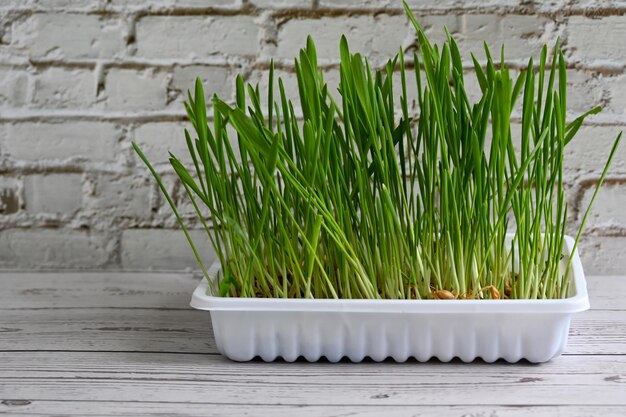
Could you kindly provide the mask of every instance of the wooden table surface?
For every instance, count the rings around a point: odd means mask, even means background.
[[[22,273],[0,272],[0,415],[109,416],[243,416],[487,416],[626,416],[626,277],[589,277],[592,310],[574,316],[566,354],[541,365],[475,362],[470,364],[430,362],[338,363],[232,362],[216,353],[209,313],[189,309],[189,298],[198,281],[190,274],[152,273]]]

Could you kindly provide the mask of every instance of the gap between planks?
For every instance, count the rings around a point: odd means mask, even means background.
[[[525,417],[531,415],[535,417],[561,417],[584,416],[623,417],[626,413],[626,406],[571,406],[567,405],[547,406],[513,406],[475,405],[399,406],[370,405],[366,406],[324,405],[309,406],[248,404],[218,404],[209,402],[192,404],[184,403],[103,401],[25,401],[15,401],[15,405],[3,405],[0,401],[0,414],[6,413],[17,416],[29,416],[54,415],[92,417],[116,417],[121,415],[129,417],[143,416],[150,417],[201,415],[207,417],[239,417],[243,415],[282,417],[312,417],[316,416],[337,417],[376,417],[383,415],[390,417]]]
[[[90,353],[78,354],[68,353],[35,353],[3,353],[0,357],[0,399],[113,401],[170,402],[284,405],[402,405],[483,404],[506,405],[573,405],[626,406],[625,390],[626,356],[612,357],[593,356],[581,357],[566,356],[542,365],[523,363],[513,364],[453,363],[442,366],[438,363],[410,364],[381,363],[348,364],[309,363],[297,364],[252,362],[235,364],[219,356],[134,355]]]
[[[166,311],[145,309],[139,310],[87,308],[64,310],[5,310],[0,313],[0,350],[60,350],[109,351],[147,351],[197,353],[217,353],[211,326],[210,315],[206,312],[191,310],[178,310]],[[571,324],[567,353],[578,354],[626,354],[626,311],[593,310],[575,315]]]

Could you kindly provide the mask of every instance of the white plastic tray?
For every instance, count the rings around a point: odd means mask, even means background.
[[[546,300],[365,300],[238,298],[210,296],[207,281],[203,280],[193,293],[190,305],[197,309],[210,311],[216,344],[220,353],[235,361],[248,361],[259,355],[264,361],[272,361],[279,357],[291,362],[302,356],[309,361],[317,361],[323,356],[333,363],[345,357],[357,363],[367,357],[379,362],[389,357],[401,363],[412,356],[422,362],[434,357],[445,362],[457,357],[466,362],[479,358],[491,362],[501,358],[513,363],[525,358],[531,362],[545,362],[561,354],[565,348],[572,314],[589,309],[588,293],[581,262],[577,250],[573,255],[572,267],[573,281],[572,296],[564,299]],[[571,253],[575,241],[566,235],[565,241],[567,253]],[[217,262],[209,269],[209,275],[214,277],[220,272],[220,266]]]

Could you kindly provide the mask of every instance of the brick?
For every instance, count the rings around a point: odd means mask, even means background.
[[[4,0],[2,4],[5,8],[24,7],[25,3],[29,3],[28,6],[39,9],[70,8],[80,8],[101,6],[102,4],[101,0],[31,0],[27,2],[23,0]]]
[[[29,57],[40,58],[58,59],[69,58],[110,58],[124,51],[125,46],[124,37],[125,28],[120,20],[104,18],[94,15],[50,13],[36,13],[14,28],[11,46],[17,50],[24,50]]]
[[[382,8],[395,9],[399,9],[402,7],[401,3],[396,5],[393,1],[385,0],[334,0],[336,1],[328,0],[319,0],[319,4],[321,7],[336,8],[346,8],[359,10],[360,9],[375,9]]]
[[[107,263],[112,246],[106,237],[98,234],[82,231],[63,229],[11,229],[0,232],[0,248],[7,255],[0,255],[0,265],[11,266],[17,266],[21,268],[60,268],[64,269],[79,268],[96,268],[101,267]]]
[[[151,70],[140,72],[128,69],[110,69],[106,75],[105,89],[107,98],[106,103],[107,109],[114,110],[126,110],[139,111],[156,110],[165,108],[167,103],[167,88],[169,81],[168,75],[162,72],[156,72]]]
[[[184,218],[194,222],[199,227],[201,226],[201,222],[196,210],[187,194],[182,186],[179,187],[180,192],[177,200],[175,203],[179,214]],[[212,216],[209,208],[194,195],[194,197],[202,215],[209,226],[211,223]],[[171,209],[163,197],[161,200],[160,214],[171,215]]]
[[[22,184],[18,179],[5,176],[0,176],[0,216],[13,214],[18,212],[22,208],[23,204],[21,200],[21,192]]]
[[[597,196],[586,223],[586,229],[601,228],[605,232],[613,232],[626,230],[626,212],[623,207],[626,207],[626,184],[617,182],[610,182],[608,181],[604,183]],[[591,184],[585,191],[581,200],[578,214],[578,222],[580,222],[590,202],[596,186]]]
[[[204,7],[227,6],[237,5],[240,0],[147,0],[140,3],[142,7],[148,7],[152,8],[163,7]],[[134,6],[138,5],[137,0],[109,0],[109,3],[113,5],[127,5]]]
[[[626,54],[626,45],[623,40],[626,38],[626,20],[621,16],[609,16],[599,19],[595,19],[582,16],[571,16],[568,22],[566,32],[566,49],[571,52],[575,59],[583,61],[606,60],[613,60],[623,62]]]
[[[35,175],[31,175],[25,178],[25,202],[26,210],[31,213],[57,213],[71,215],[80,209],[82,200],[82,182],[80,174],[72,174],[60,173],[62,174]]]
[[[7,232],[0,231],[0,268],[15,268],[17,265],[17,260],[12,255],[7,237]]]
[[[601,14],[604,11],[615,12],[615,9],[623,8],[624,4],[624,0],[552,0],[558,4],[562,2],[574,9],[584,10]]]
[[[614,141],[617,135],[622,129],[614,126],[584,126],[579,131],[576,136],[568,145],[565,150],[564,163],[564,169],[569,175],[577,174],[593,174],[599,176],[603,169]],[[626,146],[620,146],[614,158],[613,163],[609,172],[612,176],[626,173]]]
[[[291,60],[298,55],[300,49],[306,45],[306,40],[308,33],[312,36],[316,44],[317,53],[320,60],[333,61],[339,61],[339,43],[341,35],[345,34],[352,51],[361,53],[374,60],[386,60],[394,56],[398,51],[408,33],[408,22],[404,16],[386,16],[382,17],[364,16],[349,17],[342,16],[338,17],[323,17],[315,19],[291,19],[279,28],[276,52],[277,57]]]
[[[505,43],[505,59],[510,60],[527,60],[531,56],[538,57],[544,43],[553,41],[550,31],[551,19],[537,16],[515,15],[466,14],[454,16],[427,16],[424,25],[424,30],[440,44],[445,38],[444,25],[446,25],[458,44],[464,60],[471,60],[470,52],[474,53],[479,60],[484,60],[485,56],[483,44],[487,40],[493,59],[499,59],[501,46]]]
[[[601,76],[597,74],[573,70],[567,70],[567,110],[576,113],[583,113],[596,106],[602,105],[604,96],[604,85],[601,80]]]
[[[0,105],[11,106],[21,106],[25,104],[28,98],[29,78],[28,74],[23,70],[7,68],[0,68]]]
[[[88,184],[88,191],[84,199],[84,209],[96,214],[99,217],[148,218],[151,213],[151,206],[150,202],[153,179],[146,176],[134,176],[110,174],[99,174],[97,175],[90,175],[87,180]]]
[[[579,252],[586,275],[623,275],[623,271],[626,270],[626,237],[608,237],[604,236],[582,235],[579,245]]]
[[[556,12],[561,11],[568,6],[574,6],[581,1],[578,0],[545,0],[541,1],[535,1],[527,4],[535,9],[535,10],[545,12]]]
[[[185,193],[180,184],[180,181],[175,173],[164,173],[161,177],[164,186],[180,213],[183,218],[188,218],[193,209],[190,204],[186,207],[180,202],[181,198],[181,194]],[[159,187],[159,188],[153,196],[153,211],[155,211],[157,219],[162,220],[171,227],[173,223],[176,227],[177,225],[176,220],[172,212],[171,207]]]
[[[43,160],[77,158],[96,161],[111,161],[115,159],[119,133],[112,123],[101,122],[73,121],[62,123],[47,123],[29,122],[10,124],[6,126],[5,142],[6,150],[13,159],[24,160]]]
[[[314,37],[320,58],[334,61],[338,60],[338,40],[342,33],[346,35],[352,50],[360,52],[372,59],[382,61],[393,57],[403,44],[408,33],[414,33],[412,27],[408,29],[405,16],[386,16],[380,17],[363,16],[353,17],[325,17],[317,19],[295,20],[288,21],[279,29],[277,55],[282,58],[293,58],[304,45],[308,32]],[[446,39],[444,27],[448,27],[464,53],[463,59],[470,60],[470,52],[474,52],[479,59],[484,59],[483,42],[488,39],[493,56],[498,55],[502,43],[505,43],[505,53],[508,60],[527,59],[532,55],[537,57],[543,44],[551,39],[550,32],[551,19],[536,16],[474,14],[470,15],[429,15],[417,16],[418,20],[433,43],[440,44]],[[301,31],[302,26],[309,29],[305,32]]]
[[[519,5],[519,1],[515,0],[487,0],[478,2],[472,1],[460,2],[456,0],[444,0],[440,1],[430,0],[408,0],[407,3],[412,11],[416,12],[422,10],[445,10],[451,8],[462,8],[471,10],[477,6],[483,8],[492,6],[495,7],[510,7]],[[402,3],[391,0],[319,0],[319,6],[333,8],[368,9],[376,9],[383,8],[386,10],[392,9],[399,10],[403,10]]]
[[[171,90],[179,97],[179,101],[186,100],[188,89],[193,93],[195,86],[195,81],[198,76],[202,80],[204,89],[208,101],[213,94],[217,94],[220,98],[226,101],[230,101],[233,97],[234,93],[235,73],[226,67],[194,65],[188,66],[178,66],[174,69],[171,86]]]
[[[134,133],[134,139],[148,159],[153,164],[164,164],[169,162],[169,150],[180,159],[186,162],[192,162],[189,156],[184,134],[184,127],[192,132],[193,128],[190,123],[162,122],[144,124],[138,127]],[[140,166],[144,166],[138,156],[134,155],[136,162]]]
[[[171,151],[174,155],[191,169],[192,164],[192,160],[187,147],[184,134],[184,128],[188,129],[193,139],[197,137],[191,123],[159,122],[154,123],[147,123],[140,126],[135,130],[134,139],[152,164],[169,164],[169,152]],[[227,130],[234,152],[237,156],[239,152],[236,137],[236,132],[228,125]],[[136,163],[143,168],[143,163],[138,156],[134,156]],[[212,130],[212,125],[210,121],[209,125]]]
[[[182,230],[159,229],[131,229],[122,231],[121,252],[122,267],[126,269],[182,270],[189,268],[196,270],[200,269],[192,250],[186,239]],[[190,235],[207,269],[216,257],[205,230],[191,230]]]
[[[608,103],[606,111],[609,111],[616,114],[626,114],[626,75],[622,75],[618,76],[610,77],[604,79],[608,92]]]
[[[280,8],[311,8],[313,5],[313,0],[249,0],[250,3],[257,7],[262,8],[267,8],[271,9]]]
[[[136,24],[137,56],[144,58],[180,58],[184,59],[203,58],[222,55],[253,56],[257,51],[259,29],[255,23],[253,16],[177,16],[173,17],[159,16],[149,16],[140,19]]]
[[[166,174],[162,176],[162,180],[171,197],[172,197],[177,210],[183,219],[188,220],[190,224],[194,223],[197,227],[201,227],[201,223],[198,217],[197,212],[180,181],[175,174]],[[175,221],[172,217],[172,209],[160,190],[158,190],[158,200],[156,214],[157,212],[157,218],[166,222]],[[194,195],[197,204],[203,217],[210,226],[211,223],[211,215],[210,210],[198,197]],[[199,185],[195,172],[195,168],[189,167],[196,182]]]
[[[67,108],[76,107],[84,108],[94,105],[96,100],[96,82],[95,77],[92,71],[83,69],[69,69],[52,67],[44,70],[40,73],[35,75],[33,83],[32,103],[37,107]]]

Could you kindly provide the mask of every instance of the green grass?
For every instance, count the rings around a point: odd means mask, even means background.
[[[302,116],[298,116],[292,102],[286,98],[282,79],[275,80],[273,64],[270,68],[268,90],[261,95],[258,86],[246,85],[240,75],[236,81],[236,105],[230,105],[214,95],[211,100],[213,115],[210,127],[203,88],[199,79],[185,106],[194,133],[185,130],[185,139],[194,165],[186,166],[170,153],[171,163],[216,251],[222,266],[222,276],[213,292],[232,297],[422,299],[429,298],[561,298],[567,296],[570,263],[563,250],[568,210],[564,189],[563,162],[565,151],[588,115],[598,113],[598,107],[566,123],[566,64],[557,44],[551,57],[544,46],[537,68],[532,59],[516,79],[512,78],[503,56],[498,64],[485,46],[487,64],[483,68],[474,57],[474,72],[483,95],[473,104],[466,91],[460,50],[450,34],[442,46],[432,45],[406,5],[406,11],[417,31],[419,50],[410,69],[402,50],[380,70],[373,70],[360,54],[351,52],[344,36],[340,41],[340,91],[330,91],[318,66],[315,45],[310,37],[295,62]],[[133,147],[152,172],[172,208],[206,276],[206,269],[160,177],[135,143]],[[621,132],[615,141],[589,207],[593,204],[621,138]],[[521,106],[521,126],[515,135],[510,116],[518,101]],[[410,114],[409,103],[416,101],[420,117]],[[407,90],[411,76],[415,79],[416,91]],[[228,137],[227,125],[235,129],[237,137]],[[400,85],[392,84],[396,72],[400,72]],[[588,215],[588,208],[580,225],[581,232]],[[514,231],[513,240],[507,238],[507,231]],[[274,98],[274,82],[280,93]]]

